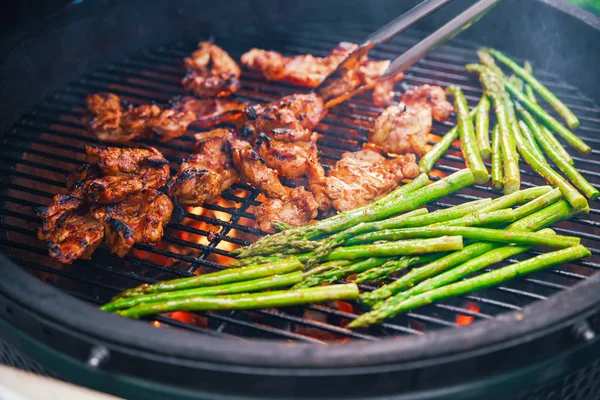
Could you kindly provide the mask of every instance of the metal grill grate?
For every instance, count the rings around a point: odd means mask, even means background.
[[[240,184],[227,191],[219,203],[187,210],[183,220],[171,223],[161,244],[156,247],[136,245],[135,250],[123,259],[110,255],[106,249],[97,250],[92,260],[65,266],[52,261],[36,237],[38,219],[31,208],[49,204],[53,194],[65,191],[64,174],[83,161],[85,144],[98,142],[81,123],[85,95],[91,92],[112,91],[135,104],[165,101],[175,95],[183,93],[179,81],[184,72],[181,60],[195,49],[195,41],[186,40],[138,53],[120,62],[103,66],[75,81],[31,110],[3,137],[0,161],[2,187],[0,191],[0,246],[21,266],[43,280],[81,299],[97,304],[105,302],[121,289],[140,284],[222,269],[230,259],[227,252],[262,235],[253,226],[253,208],[260,203],[259,193],[247,186]],[[357,313],[364,311],[359,304],[343,303],[251,311],[189,314],[177,313],[157,318],[150,323],[163,328],[181,328],[211,335],[244,338],[274,338],[320,343],[332,340],[365,339],[423,333],[431,329],[450,328],[475,320],[492,318],[503,312],[517,310],[535,301],[540,301],[585,279],[600,268],[599,247],[600,210],[593,208],[590,214],[558,225],[557,232],[579,236],[593,254],[592,258],[536,273],[494,288],[424,307],[364,331],[356,332],[342,327]],[[217,42],[236,59],[249,47],[271,48],[289,54],[308,53],[325,56],[339,41],[359,41],[374,27],[352,26],[342,32],[308,24],[302,32],[287,32],[282,28],[267,32],[247,30],[230,31],[218,36]],[[482,93],[476,78],[464,74],[463,64],[476,61],[475,44],[455,39],[412,67],[396,89],[428,83],[444,86],[460,84],[472,107]],[[321,158],[326,167],[333,165],[343,151],[356,151],[365,142],[369,123],[381,110],[371,105],[368,95],[353,100],[332,110],[317,128]],[[536,70],[537,75],[580,117],[579,135],[595,149],[587,158],[573,157],[579,170],[597,187],[600,182],[600,108],[574,88],[551,73]],[[302,90],[286,84],[265,82],[255,73],[245,70],[242,77],[242,89],[234,97],[249,102],[265,102]],[[392,58],[418,41],[424,35],[417,32],[397,38],[372,52],[373,58]],[[175,167],[190,150],[194,139],[188,136],[163,144],[144,142],[158,147]],[[432,210],[478,198],[497,195],[488,187],[474,186],[432,204]],[[464,167],[460,149],[453,146],[433,173],[434,179]],[[545,183],[529,169],[522,165],[523,188]],[[430,140],[437,141],[452,125],[435,123]]]

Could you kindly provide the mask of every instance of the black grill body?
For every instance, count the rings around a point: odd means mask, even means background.
[[[66,379],[128,397],[148,398],[177,395],[204,398],[267,398],[271,397],[378,398],[389,394],[402,398],[511,398],[594,361],[598,354],[595,332],[598,328],[598,230],[600,212],[593,203],[591,213],[558,225],[557,232],[579,236],[594,254],[592,258],[528,276],[493,289],[429,306],[393,319],[382,326],[355,332],[342,327],[352,315],[346,305],[333,304],[261,311],[203,314],[194,319],[160,317],[150,323],[124,320],[101,312],[89,305],[103,303],[124,287],[224,268],[230,244],[242,245],[262,234],[252,227],[252,208],[258,203],[256,191],[242,184],[224,194],[225,202],[186,212],[184,221],[172,223],[160,247],[140,246],[123,260],[110,256],[106,250],[98,250],[91,261],[63,267],[52,262],[34,235],[38,222],[31,208],[49,203],[52,194],[64,189],[62,175],[82,161],[84,143],[96,142],[81,124],[85,94],[108,89],[134,103],[163,102],[180,92],[181,59],[193,51],[196,42],[211,36],[237,59],[249,47],[269,48],[291,54],[308,53],[324,55],[340,41],[357,41],[412,4],[389,2],[330,2],[326,7],[316,2],[217,2],[156,2],[148,5],[134,2],[77,4],[50,18],[48,26],[32,35],[26,32],[4,43],[7,59],[1,67],[5,99],[1,141],[0,239],[3,276],[0,286],[1,332],[6,341]],[[597,75],[588,66],[597,64],[598,21],[557,1],[506,1],[479,23],[411,68],[397,90],[425,83],[462,85],[472,106],[482,94],[476,79],[463,73],[462,65],[475,61],[475,49],[480,45],[496,46],[517,58],[527,56],[544,82],[574,110],[583,123],[578,133],[595,148],[591,157],[575,157],[576,164],[593,184],[600,183],[600,167],[596,158],[600,151],[600,95],[593,87]],[[333,165],[342,151],[358,150],[365,140],[369,122],[380,112],[363,96],[331,111],[317,130],[322,135],[318,143],[325,166]],[[425,24],[372,52],[374,58],[389,58],[401,53],[468,3],[457,1]],[[285,84],[268,83],[246,70],[238,98],[251,102],[265,102],[300,90]],[[487,187],[475,186],[432,204],[432,210],[495,194]],[[192,149],[190,136],[157,146],[175,165]],[[445,175],[465,166],[458,148],[454,147],[440,162],[436,173]],[[523,166],[524,187],[544,184],[534,173]],[[475,318],[472,326],[457,328],[457,315]],[[442,135],[451,125],[435,124],[433,134]]]

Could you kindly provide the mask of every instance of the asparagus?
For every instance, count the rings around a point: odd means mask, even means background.
[[[421,172],[427,174],[431,171],[434,165],[446,152],[452,144],[452,143],[458,139],[458,126],[454,126],[456,127],[451,128],[438,143],[436,143],[430,151],[422,157],[419,164]],[[470,111],[469,116],[471,119],[475,116],[477,112],[477,108],[474,108]]]
[[[413,265],[428,263],[443,256],[443,253],[434,253],[434,254],[414,256],[391,260],[378,267],[370,269],[359,274],[354,281],[356,283],[363,283],[383,280],[383,279],[388,278],[394,273],[404,270]]]
[[[490,145],[489,130],[489,120],[490,102],[487,96],[483,95],[477,107],[476,122],[475,124],[476,128],[476,133],[478,148],[483,159],[489,159],[492,153],[492,149]]]
[[[567,162],[572,165],[574,164],[573,160],[569,154],[555,137],[548,129],[547,127],[539,125],[534,117],[518,103],[516,107],[521,116],[536,139],[539,141],[542,136],[546,136],[547,140],[551,141],[555,149],[561,156]]]
[[[468,114],[468,107],[467,102],[461,89],[457,86],[450,86],[446,91],[455,98],[454,100],[458,123],[459,136],[461,141],[461,147],[466,164],[471,170],[475,178],[475,182],[479,184],[485,184],[489,179],[489,174],[483,162],[477,143],[472,121]]]
[[[410,239],[433,238],[445,236],[461,236],[465,239],[481,241],[504,243],[514,243],[518,245],[536,245],[560,248],[576,245],[580,243],[580,239],[575,237],[555,235],[549,236],[535,233],[514,231],[508,231],[497,229],[473,227],[451,226],[439,226],[435,227],[422,227],[387,230],[360,235],[347,242],[350,245],[362,243],[371,243],[385,240],[390,241],[394,241]]]
[[[560,189],[564,196],[575,209],[582,210],[588,208],[588,204],[585,198],[559,174],[547,165],[539,162],[528,146],[520,146],[519,150],[525,160],[539,175],[543,177],[549,182]]]
[[[508,81],[520,90],[524,90],[524,84],[522,80],[518,78],[519,77],[515,75],[511,75],[508,79]]]
[[[600,196],[600,192],[589,182],[586,180],[576,168],[563,159],[551,140],[549,140],[547,135],[540,135],[540,143],[546,153],[554,163],[586,197],[592,200],[596,200]]]
[[[498,76],[493,73],[488,69],[484,69],[480,75],[480,79],[486,94],[492,98],[495,112],[498,122],[500,142],[503,162],[503,186],[505,194],[509,194],[519,189],[520,185],[520,172],[518,162],[518,155],[516,151],[516,146],[514,142],[514,138],[511,132],[511,127],[507,109],[504,100],[504,90],[501,82]]]
[[[367,222],[384,218],[407,210],[395,211],[394,207],[399,200],[409,193],[425,186],[429,181],[429,177],[425,174],[421,174],[409,183],[398,188],[374,202],[356,209],[347,211],[309,225],[292,229],[272,235],[266,236],[249,246],[232,251],[240,258],[246,258],[259,255],[268,255],[273,253],[289,251],[297,241],[315,238],[324,234],[346,229],[361,222]],[[450,185],[457,185],[456,190],[462,188],[463,173],[446,181]],[[392,213],[386,213],[390,208]],[[466,185],[471,184],[466,181]]]
[[[492,188],[498,191],[503,190],[503,163],[501,150],[501,146],[500,133],[499,127],[496,123],[492,132],[492,145],[491,166],[491,170]]]
[[[423,216],[417,216],[408,218],[400,224],[392,226],[390,225],[384,226],[376,230],[414,227],[430,225],[431,224],[454,220],[476,212],[488,206],[493,200],[489,198],[469,202],[445,209],[438,210]]]
[[[426,280],[408,290],[398,293],[384,301],[374,305],[373,309],[385,308],[389,308],[413,296],[442,287],[449,284],[457,281],[467,276],[488,266],[504,260],[510,257],[532,249],[534,246],[502,246],[487,252],[456,267],[441,274]],[[547,228],[538,232],[549,235],[555,234],[552,229]]]
[[[527,96],[532,102],[537,103],[539,103],[538,102],[533,89],[529,84],[525,84],[525,92]],[[524,64],[524,70],[531,74],[532,72],[532,67],[531,65],[527,60]]]
[[[136,318],[168,312],[181,311],[235,310],[291,306],[339,300],[355,300],[358,295],[358,287],[354,284],[342,284],[294,290],[287,290],[235,295],[212,297],[196,296],[185,299],[139,305],[135,307],[117,312],[119,315],[130,318]]]
[[[134,288],[126,290],[112,300],[145,294],[197,288],[207,286],[213,286],[256,279],[274,275],[279,275],[301,270],[303,267],[302,263],[295,257],[290,258],[273,263],[241,268],[232,268],[217,272],[190,277],[160,282],[152,285],[148,284],[144,284]]]
[[[352,260],[335,260],[320,264],[311,269],[306,270],[303,274],[303,278],[306,279],[313,275],[320,274],[324,272],[335,268],[348,266],[348,265],[352,264]]]
[[[469,293],[496,285],[519,276],[525,275],[536,271],[545,268],[590,256],[591,252],[581,245],[575,246],[548,253],[482,274],[473,278],[467,279],[419,294],[404,301],[389,307],[382,306],[371,312],[362,315],[350,323],[347,327],[352,328],[362,327],[381,322],[385,318],[440,300]]]
[[[522,136],[526,141],[530,148],[534,153],[540,162],[547,164],[547,162],[540,148],[531,131],[525,122],[519,119],[518,123]]]
[[[479,256],[499,246],[497,243],[475,243],[465,247],[463,250],[449,254],[424,266],[412,270],[408,273],[392,283],[385,285],[380,288],[369,293],[365,293],[360,296],[362,302],[371,305],[380,302],[404,289],[412,287],[416,284],[426,279],[437,275],[469,260]],[[527,216],[511,224],[506,229],[512,231],[535,231],[543,228],[561,220],[568,218],[577,212],[565,201],[561,200],[545,208]]]
[[[107,304],[100,308],[105,311],[114,311],[120,309],[129,308],[144,303],[152,303],[184,299],[196,296],[216,296],[243,293],[255,292],[267,289],[271,289],[291,286],[302,281],[304,275],[299,270],[285,275],[275,275],[258,279],[233,283],[224,285],[210,286],[200,288],[185,290],[181,290],[170,292],[156,293],[120,299]]]
[[[529,100],[525,94],[524,94],[508,82],[504,82],[506,89],[524,106],[541,120],[545,125],[564,138],[570,145],[583,154],[587,154],[591,152],[591,147],[584,142],[572,132],[537,104]]]
[[[540,95],[545,100],[549,103],[562,118],[566,121],[568,126],[573,129],[579,126],[579,122],[577,118],[569,108],[563,103],[545,86],[540,82],[529,72],[522,68],[516,63],[499,51],[492,49],[487,49],[487,51],[502,63],[511,69]]]
[[[288,257],[290,257],[286,255],[279,254],[277,255],[263,256],[259,256],[251,257],[243,259],[237,259],[230,262],[229,265],[231,267],[243,267],[252,265],[256,265],[276,262]]]
[[[378,267],[390,260],[389,258],[377,258],[374,257],[356,262],[348,266],[337,267],[321,274],[314,275],[296,284],[293,288],[311,287],[333,282],[347,277],[351,275],[360,273],[368,270],[372,268]]]
[[[339,248],[335,249],[323,259],[329,261],[343,259],[356,259],[370,257],[389,257],[405,255],[421,254],[448,251],[463,249],[463,242],[460,236],[452,237],[439,237],[430,239],[414,240],[407,240],[394,242],[352,246]]]

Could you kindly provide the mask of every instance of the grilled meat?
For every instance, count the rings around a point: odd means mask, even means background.
[[[369,149],[364,149],[353,153],[345,153],[330,172],[325,188],[326,195],[332,200],[333,207],[339,211],[346,211],[367,204],[388,193],[395,189],[404,177],[413,177],[419,174],[419,169],[415,162],[415,157],[412,153],[392,159],[387,159],[377,152]]]
[[[235,139],[230,141],[233,164],[239,173],[242,180],[260,190],[264,192],[267,197],[283,199],[287,194],[287,190],[281,183],[277,172],[266,165],[265,161],[252,147],[248,142],[241,140]]]
[[[311,157],[317,158],[317,149],[316,144],[312,141],[308,142],[300,141],[290,141],[271,140],[268,136],[261,134],[256,142],[256,150],[263,159],[268,167],[276,170],[280,176],[289,177],[299,177],[305,175],[308,158]]]
[[[180,112],[191,112],[195,113],[196,119],[194,125],[205,127],[211,126],[225,122],[235,120],[240,117],[241,113],[245,109],[247,105],[234,100],[222,98],[212,98],[200,99],[188,96],[178,96],[169,101],[173,110]]]
[[[233,166],[229,149],[229,142],[233,137],[232,132],[226,129],[217,129],[205,134],[196,135],[200,139],[196,146],[195,152],[183,161],[177,174],[170,180],[168,191],[169,195],[183,205],[194,206],[199,206],[205,203],[217,200],[223,191],[229,188],[239,180],[239,175]]]
[[[121,100],[119,96],[109,93],[100,93],[87,96],[86,101],[88,109],[92,116],[86,117],[88,126],[100,140],[113,143],[125,143],[136,139],[156,137],[161,141],[167,141],[180,136],[186,132],[188,127],[195,119],[195,114],[191,112],[181,112],[170,109],[163,109],[156,105],[143,105],[136,107]]]
[[[91,216],[82,199],[72,196],[59,194],[54,196],[51,206],[38,209],[38,214],[42,219],[42,223],[38,231],[38,238],[46,243],[50,256],[62,263],[69,264],[78,259],[89,259],[101,242],[104,236],[104,230],[99,222]]]
[[[86,146],[87,157],[99,170],[103,176],[85,180],[79,184],[77,193],[85,193],[87,200],[93,204],[106,204],[119,201],[131,194],[142,190],[157,189],[165,185],[170,175],[168,162],[159,151],[153,148],[120,148],[100,146]]]
[[[314,88],[318,86],[330,73],[334,71],[347,55],[357,48],[356,44],[341,42],[327,57],[316,57],[309,54],[287,57],[279,53],[254,48],[243,55],[241,59],[242,63],[251,69],[260,72],[264,78],[270,81],[285,81],[295,85]],[[323,92],[327,98],[336,98],[348,92],[361,85],[370,84],[382,75],[389,66],[390,60],[378,61],[370,60],[366,57],[362,57],[358,62],[355,68],[350,70],[340,79],[335,81],[333,85],[328,86]],[[395,78],[374,86],[373,99],[376,105],[381,106],[388,105],[393,99],[393,87],[395,82],[403,78],[403,74],[398,74]]]
[[[153,245],[159,242],[164,233],[164,227],[170,220],[173,208],[171,200],[165,195],[155,190],[144,190],[130,195],[121,202],[95,208],[92,212],[93,217],[100,222],[104,228],[107,243],[112,253],[116,254],[120,257],[124,257],[135,243],[139,243]]]
[[[312,156],[308,158],[306,165],[306,174],[308,177],[308,186],[318,204],[319,212],[323,215],[328,214],[331,209],[331,201],[326,192],[327,177],[326,177],[324,169],[316,156]]]
[[[302,187],[298,187],[289,190],[286,196],[281,199],[268,199],[257,208],[255,216],[257,223],[261,230],[268,232],[275,232],[273,221],[280,221],[292,226],[299,226],[306,225],[318,215],[318,205],[313,195]]]
[[[296,94],[286,96],[275,102],[263,105],[249,105],[244,111],[239,124],[239,131],[243,139],[255,141],[259,134],[263,133],[275,140],[290,141],[310,141],[315,139],[312,129],[317,125],[327,112],[321,99],[314,94]]]
[[[222,49],[209,41],[203,41],[198,44],[198,49],[189,57],[184,59],[185,65],[188,69],[182,83],[186,90],[192,91],[197,97],[224,97],[229,96],[239,89],[239,85],[240,69],[236,62]]]
[[[421,156],[427,152],[427,135],[430,131],[432,126],[432,117],[439,121],[447,121],[453,109],[452,105],[447,101],[444,90],[437,86],[424,85],[416,89],[407,91],[403,95],[404,106],[400,105],[394,105],[387,108],[375,121],[372,129],[369,134],[369,141],[379,146],[387,152],[398,154],[414,152]]]

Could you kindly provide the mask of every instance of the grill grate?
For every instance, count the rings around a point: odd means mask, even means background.
[[[98,248],[92,260],[65,266],[52,261],[36,237],[38,219],[31,208],[49,204],[53,194],[65,191],[64,174],[83,161],[85,143],[99,143],[81,124],[85,94],[98,91],[115,92],[133,103],[164,102],[176,94],[183,94],[179,81],[184,72],[181,60],[195,49],[195,41],[179,41],[166,46],[140,52],[122,61],[100,67],[70,84],[31,110],[2,139],[0,162],[2,188],[0,192],[0,246],[21,266],[39,278],[79,298],[94,304],[103,303],[122,289],[146,282],[169,279],[222,269],[230,259],[228,252],[257,238],[262,233],[253,228],[253,208],[260,203],[260,193],[240,183],[226,192],[219,203],[187,210],[182,221],[171,223],[163,240],[156,248],[139,244],[124,260],[110,255],[106,249]],[[592,275],[600,266],[599,209],[592,209],[590,214],[557,225],[557,232],[578,236],[593,253],[592,258],[536,273],[487,290],[424,307],[393,319],[383,325],[355,333],[343,327],[355,314],[364,311],[359,304],[342,302],[281,309],[190,314],[176,313],[150,321],[155,326],[186,329],[209,335],[243,338],[267,338],[318,343],[356,339],[374,340],[381,337],[421,334],[429,330],[455,327],[474,320],[489,319],[503,312],[516,310],[574,285]],[[325,27],[306,24],[303,32],[288,32],[283,27],[270,32],[247,30],[230,31],[218,36],[218,41],[236,60],[249,47],[271,48],[289,54],[308,53],[325,56],[339,41],[359,41],[374,27],[350,26],[344,31],[330,31]],[[463,65],[475,61],[476,44],[454,39],[411,68],[396,89],[427,83],[445,86],[459,83],[472,107],[482,93],[476,78],[464,74]],[[367,94],[333,109],[317,128],[321,158],[326,168],[334,164],[342,152],[358,150],[366,140],[368,124],[381,110],[371,105]],[[595,149],[587,158],[573,157],[582,174],[596,186],[600,183],[600,108],[574,88],[551,73],[535,70],[537,74],[582,120],[578,134]],[[242,77],[242,89],[234,97],[249,102],[265,102],[302,90],[283,83],[266,83],[255,73],[245,70]],[[392,58],[417,42],[425,34],[416,32],[395,39],[371,52],[373,58]],[[433,210],[482,197],[495,196],[491,188],[476,185],[431,204]],[[175,167],[190,150],[194,139],[188,136],[166,143],[141,142],[157,146]],[[433,173],[435,179],[464,167],[460,148],[453,146]],[[523,188],[545,183],[527,167],[522,165]],[[434,142],[452,126],[435,122],[430,139]],[[290,186],[301,182],[289,181]]]

